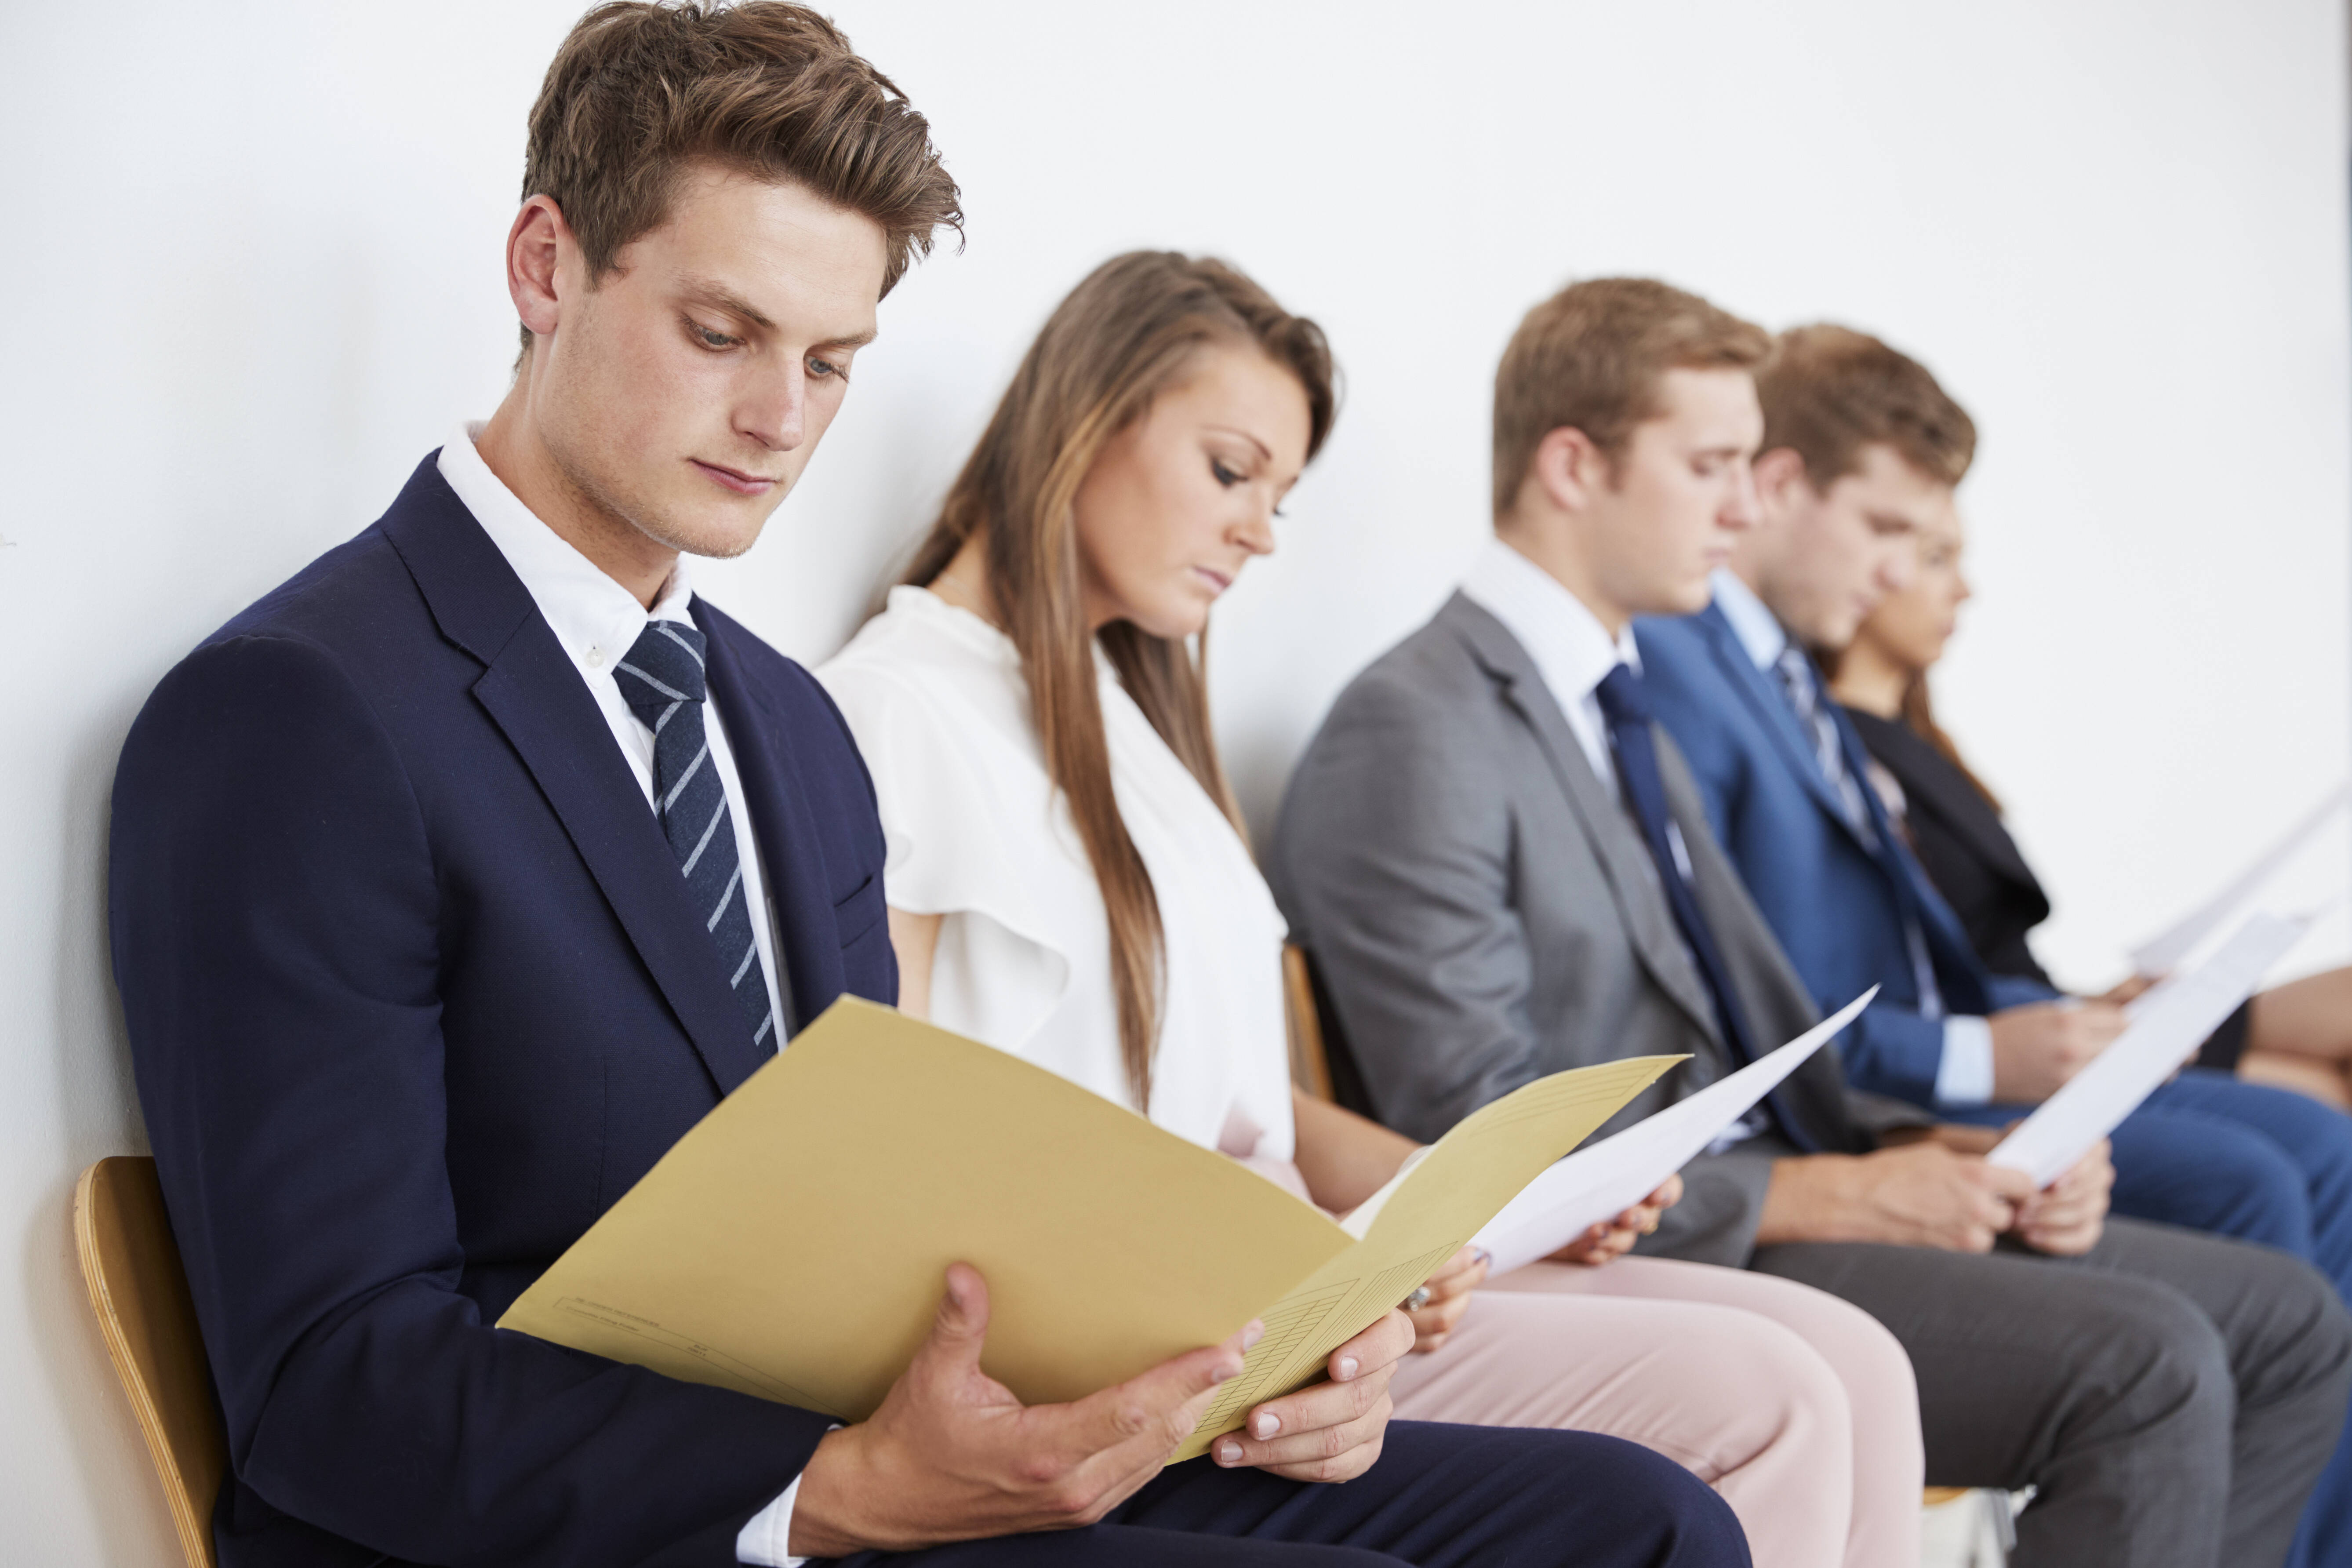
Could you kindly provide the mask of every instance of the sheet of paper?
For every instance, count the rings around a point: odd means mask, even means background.
[[[1473,1238],[1493,1255],[1492,1274],[1503,1274],[1559,1251],[1594,1225],[1609,1220],[1651,1193],[1703,1151],[1847,1026],[1877,994],[1876,986],[1801,1036],[1715,1083],[1589,1148],[1581,1149],[1549,1167]]]
[[[2178,921],[2134,949],[2129,956],[2137,974],[2158,979],[2172,973],[2206,937],[2219,929],[2269,878],[2285,865],[2352,797],[2352,779],[2348,779],[2331,791],[2286,832],[2217,892]]]
[[[2025,1173],[2044,1185],[2064,1173],[2189,1059],[2206,1038],[2259,984],[2263,975],[2307,930],[2307,921],[2259,913],[2248,919],[2205,963],[2147,993],[2131,1010],[2129,1023],[2116,1041],[2018,1125],[1988,1156],[1990,1163]]]
[[[1075,1399],[1264,1317],[1269,1328],[1238,1384],[1280,1393],[1318,1370],[1291,1373],[1298,1351],[1318,1358],[1416,1286],[1444,1257],[1412,1272],[1450,1233],[1456,1247],[1530,1178],[1617,1110],[1677,1058],[1653,1058],[1544,1079],[1464,1123],[1393,1187],[1360,1237],[1261,1176],[1042,1068],[873,1004],[843,999],[690,1131],[507,1311],[499,1325],[672,1375],[857,1419],[871,1413],[928,1333],[950,1261],[969,1261],[990,1283],[992,1319],[982,1366],[1030,1403]],[[1237,1410],[1193,1446],[1239,1423]]]

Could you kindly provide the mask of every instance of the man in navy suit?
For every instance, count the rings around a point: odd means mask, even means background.
[[[955,1265],[933,1333],[873,1418],[856,1425],[592,1358],[490,1326],[509,1304],[701,1117],[836,996],[896,997],[873,790],[844,725],[809,675],[692,594],[683,557],[749,549],[836,412],[881,296],[959,209],[922,119],[814,12],[773,2],[732,8],[604,5],[565,41],[533,112],[523,201],[505,253],[526,350],[505,403],[425,460],[383,518],[232,620],[165,678],[131,730],[115,782],[110,932],[143,1108],[219,1395],[232,1468],[214,1520],[224,1563],[727,1564],[927,1548],[925,1562],[1447,1563],[1486,1560],[1730,1565],[1748,1561],[1729,1510],[1676,1465],[1628,1445],[1572,1434],[1388,1425],[1387,1377],[1412,1334],[1397,1312],[1335,1352],[1331,1381],[1260,1409],[1280,1424],[1232,1461],[1160,1468],[1249,1343],[1249,1329],[1073,1405],[1024,1407],[981,1371],[986,1283]]]
[[[1952,500],[1974,453],[1974,425],[1922,366],[1873,338],[1831,325],[1786,332],[1757,381],[1766,429],[1754,468],[1761,518],[1715,578],[1713,604],[1695,616],[1640,621],[1637,641],[1656,712],[1685,754],[1715,831],[1805,983],[1824,1005],[1879,984],[1881,995],[1843,1042],[1843,1065],[1857,1085],[1914,1100],[1949,1119],[1998,1127],[2047,1097],[2121,1033],[2123,1013],[2110,999],[2069,998],[2037,982],[1990,974],[1913,856],[1871,780],[1868,757],[1806,650],[1843,647],[1881,596],[1909,580],[1916,537]],[[2315,1262],[2344,1292],[2352,1291],[2352,1120],[2305,1098],[2192,1067],[2158,1090],[2114,1133],[2114,1212],[2268,1243]],[[2296,1561],[2337,1561],[2330,1547],[2352,1550],[2352,1449],[2340,1448],[2315,1495]]]

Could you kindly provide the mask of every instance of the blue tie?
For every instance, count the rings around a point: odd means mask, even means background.
[[[706,725],[705,636],[693,626],[658,619],[651,620],[614,672],[623,697],[655,734],[655,804],[657,816],[680,865],[693,906],[707,926],[761,1056],[776,1050],[776,1029],[764,973],[760,967],[737,842],[726,795],[710,754]]]
[[[1756,1060],[1759,1049],[1718,946],[1677,858],[1669,834],[1670,818],[1652,730],[1653,714],[1640,674],[1621,662],[1600,683],[1596,694],[1605,718],[1622,791],[1657,870],[1675,922],[1709,992],[1722,1037],[1738,1063]],[[1817,1152],[1821,1146],[1781,1105],[1778,1089],[1766,1101],[1784,1134],[1803,1152]]]

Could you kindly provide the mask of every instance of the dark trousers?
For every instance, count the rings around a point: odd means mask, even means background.
[[[2018,1568],[2279,1568],[2352,1398],[2352,1316],[2315,1270],[2284,1253],[2164,1226],[2114,1218],[2088,1257],[2063,1260],[2006,1248],[1987,1256],[1855,1244],[1802,1244],[1761,1249],[1752,1266],[1825,1289],[1870,1311],[1906,1346],[1916,1373],[1930,1484],[2038,1489],[2019,1523]]]
[[[1227,1471],[1198,1459],[1166,1470],[1097,1526],[1084,1530],[968,1542],[907,1554],[864,1553],[846,1561],[859,1568],[1391,1568],[1398,1563],[1516,1568],[1740,1568],[1751,1561],[1740,1527],[1722,1500],[1680,1467],[1635,1445],[1589,1434],[1398,1422],[1390,1426],[1381,1458],[1364,1477],[1339,1486],[1290,1482],[1254,1470]]]
[[[2311,1263],[2334,1283],[2340,1297],[2352,1302],[2352,1118],[2291,1091],[2241,1081],[2226,1073],[2193,1067],[2157,1090],[2115,1133],[2115,1213],[2269,1245]],[[2333,1568],[2352,1563],[2352,1433],[2338,1433],[2330,1461],[2315,1489],[2290,1562],[2296,1568]],[[2022,1107],[1990,1107],[1966,1113],[1968,1120],[2000,1124],[2025,1113]]]

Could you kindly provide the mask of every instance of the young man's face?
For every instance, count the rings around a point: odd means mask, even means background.
[[[1674,369],[1665,373],[1660,386],[1661,414],[1638,425],[1610,468],[1610,480],[1593,493],[1589,526],[1597,590],[1623,615],[1685,615],[1704,609],[1710,600],[1708,575],[1730,559],[1736,539],[1757,521],[1757,502],[1749,465],[1764,426],[1751,376],[1741,369]]]
[[[1797,640],[1817,648],[1841,649],[1851,641],[1858,626],[1887,594],[1905,588],[1915,574],[1918,537],[1937,528],[1956,526],[1953,488],[1919,472],[1883,443],[1863,447],[1857,470],[1835,479],[1825,491],[1814,489],[1792,451],[1779,449],[1759,460],[1762,524],[1742,547],[1739,570]]]
[[[829,205],[803,189],[703,166],[688,172],[664,224],[622,249],[618,268],[591,287],[577,246],[564,245],[559,263],[562,316],[532,347],[540,437],[568,484],[597,510],[667,547],[709,557],[745,552],[802,472],[843,401],[855,350],[872,338],[886,259],[886,234],[872,219]]]

